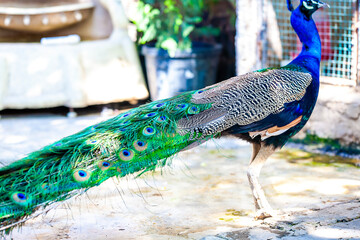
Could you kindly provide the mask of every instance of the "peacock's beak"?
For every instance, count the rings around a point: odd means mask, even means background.
[[[325,6],[329,8],[330,8],[330,5],[326,3],[319,1],[318,2],[318,8],[324,7]]]

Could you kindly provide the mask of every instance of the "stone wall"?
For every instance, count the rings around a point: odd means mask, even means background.
[[[345,145],[360,145],[360,88],[356,87],[339,86],[327,84],[321,84],[319,96],[317,104],[311,117],[301,133],[307,133],[314,134],[322,138],[328,138],[336,140]]]

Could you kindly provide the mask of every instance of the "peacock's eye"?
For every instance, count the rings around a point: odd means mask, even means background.
[[[303,1],[303,6],[307,9],[312,10],[310,9],[314,9],[314,4],[312,0],[306,0],[308,1]]]

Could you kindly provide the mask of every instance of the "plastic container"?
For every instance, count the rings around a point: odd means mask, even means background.
[[[194,43],[192,49],[184,51],[177,51],[174,57],[170,57],[167,50],[155,48],[154,45],[144,45],[142,48],[142,53],[145,57],[146,68],[149,87],[152,100],[156,100],[171,97],[187,91],[199,89],[211,85],[215,83],[218,63],[221,50],[221,45],[213,45],[201,43]]]

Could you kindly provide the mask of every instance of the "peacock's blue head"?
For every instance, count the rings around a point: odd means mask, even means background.
[[[319,0],[301,0],[299,6],[300,11],[308,18],[310,18],[312,14],[322,7],[325,6],[329,7],[329,5]],[[292,0],[287,0],[288,9],[291,11],[295,10],[294,9],[292,4]]]

